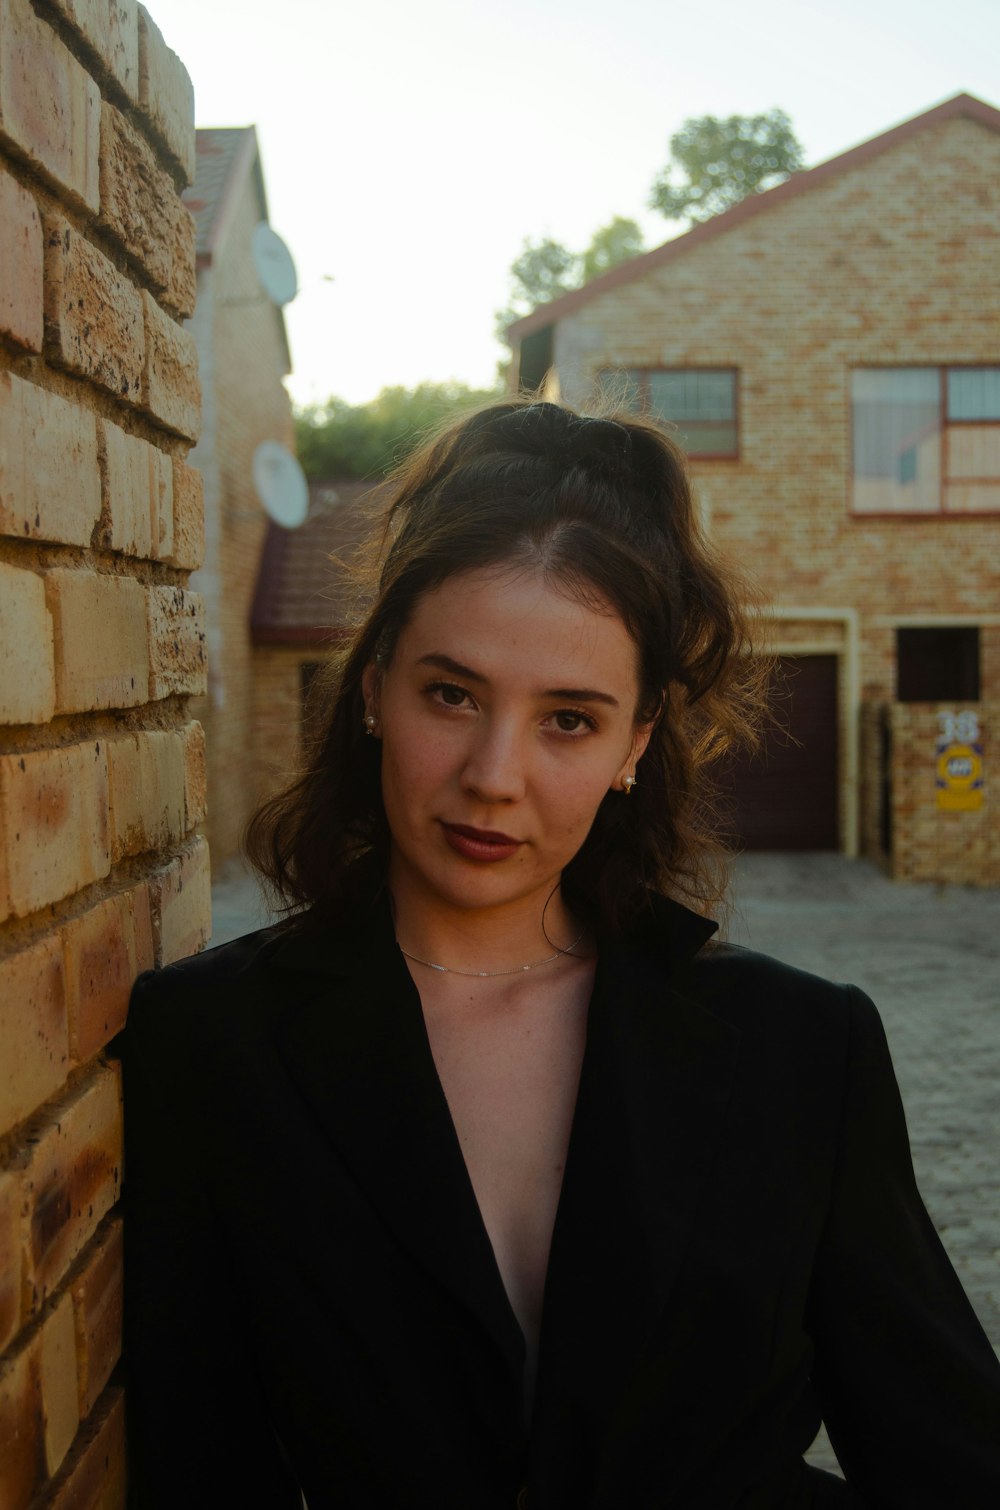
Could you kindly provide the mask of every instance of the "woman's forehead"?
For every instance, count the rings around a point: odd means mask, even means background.
[[[413,662],[434,656],[460,664],[489,679],[514,676],[525,683],[585,687],[599,678],[618,699],[634,698],[637,682],[636,647],[617,612],[593,590],[586,593],[536,567],[505,564],[452,575],[420,597],[401,638],[400,649],[406,661]]]

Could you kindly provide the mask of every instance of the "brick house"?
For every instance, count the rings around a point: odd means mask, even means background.
[[[250,629],[251,602],[268,521],[254,487],[253,456],[259,443],[274,440],[290,448],[294,445],[291,404],[282,380],[292,367],[283,315],[261,284],[253,251],[255,229],[269,217],[255,129],[249,128],[197,130],[196,181],[183,198],[195,221],[197,236],[197,302],[190,328],[197,344],[203,391],[203,433],[190,458],[203,476],[205,508],[205,560],[192,583],[205,597],[209,692],[191,708],[206,730],[209,802],[206,829],[214,872],[238,852],[241,831],[259,795],[253,732],[254,691]]]
[[[673,422],[690,457],[704,523],[715,539],[756,575],[770,603],[770,639],[786,673],[781,706],[793,740],[773,744],[767,761],[735,772],[736,809],[746,843],[763,847],[833,848],[884,856],[895,876],[986,884],[1000,882],[1000,773],[986,741],[1000,726],[1000,110],[961,95],[727,212],[535,311],[509,328],[519,382],[584,405],[605,385]]]
[[[346,622],[351,608],[352,580],[343,568],[367,533],[367,515],[362,501],[372,493],[373,483],[351,479],[331,483],[312,482],[308,518],[294,532],[269,523],[261,558],[251,613],[255,701],[253,747],[257,755],[256,781],[260,791],[276,791],[301,764],[304,734],[311,714],[309,695],[314,675],[337,641],[337,626]]]

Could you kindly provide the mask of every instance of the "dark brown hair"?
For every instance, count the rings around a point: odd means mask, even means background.
[[[562,876],[566,899],[589,925],[621,931],[656,891],[705,907],[722,895],[722,855],[706,772],[711,763],[734,745],[753,742],[764,698],[765,663],[750,654],[746,587],[707,547],[697,522],[682,453],[655,421],[621,413],[589,418],[555,403],[511,397],[452,424],[408,459],[393,476],[360,574],[368,599],[316,688],[326,708],[301,776],[285,791],[266,802],[250,822],[246,854],[292,911],[309,906],[313,920],[327,917],[350,897],[357,861],[367,854],[384,870],[390,838],[380,795],[380,742],[364,737],[362,676],[369,663],[390,661],[397,638],[421,596],[455,574],[501,564],[536,566],[564,589],[616,610],[638,648],[640,691],[635,721],[656,723],[632,795],[607,794],[586,840]]]

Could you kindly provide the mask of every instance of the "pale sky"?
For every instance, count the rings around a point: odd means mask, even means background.
[[[553,236],[578,250],[616,214],[638,218],[652,247],[679,230],[645,208],[651,181],[667,158],[669,137],[689,115],[755,114],[779,105],[789,113],[810,167],[964,90],[1000,106],[1000,4],[991,0],[632,0],[305,0],[146,0],[169,45],[181,55],[194,80],[198,126],[257,126],[272,225],[287,242],[298,266],[300,294],[285,312],[294,366],[288,388],[299,403],[336,395],[361,403],[386,385],[455,379],[489,384],[502,351],[493,338],[494,311],[507,302],[508,270],[525,237]]]

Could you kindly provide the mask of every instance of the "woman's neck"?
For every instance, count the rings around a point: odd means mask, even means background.
[[[453,974],[488,975],[529,970],[567,951],[579,951],[585,943],[583,927],[566,906],[558,889],[547,898],[527,898],[495,907],[477,909],[449,907],[438,898],[411,889],[390,871],[389,884],[397,943],[405,954],[421,963]]]

